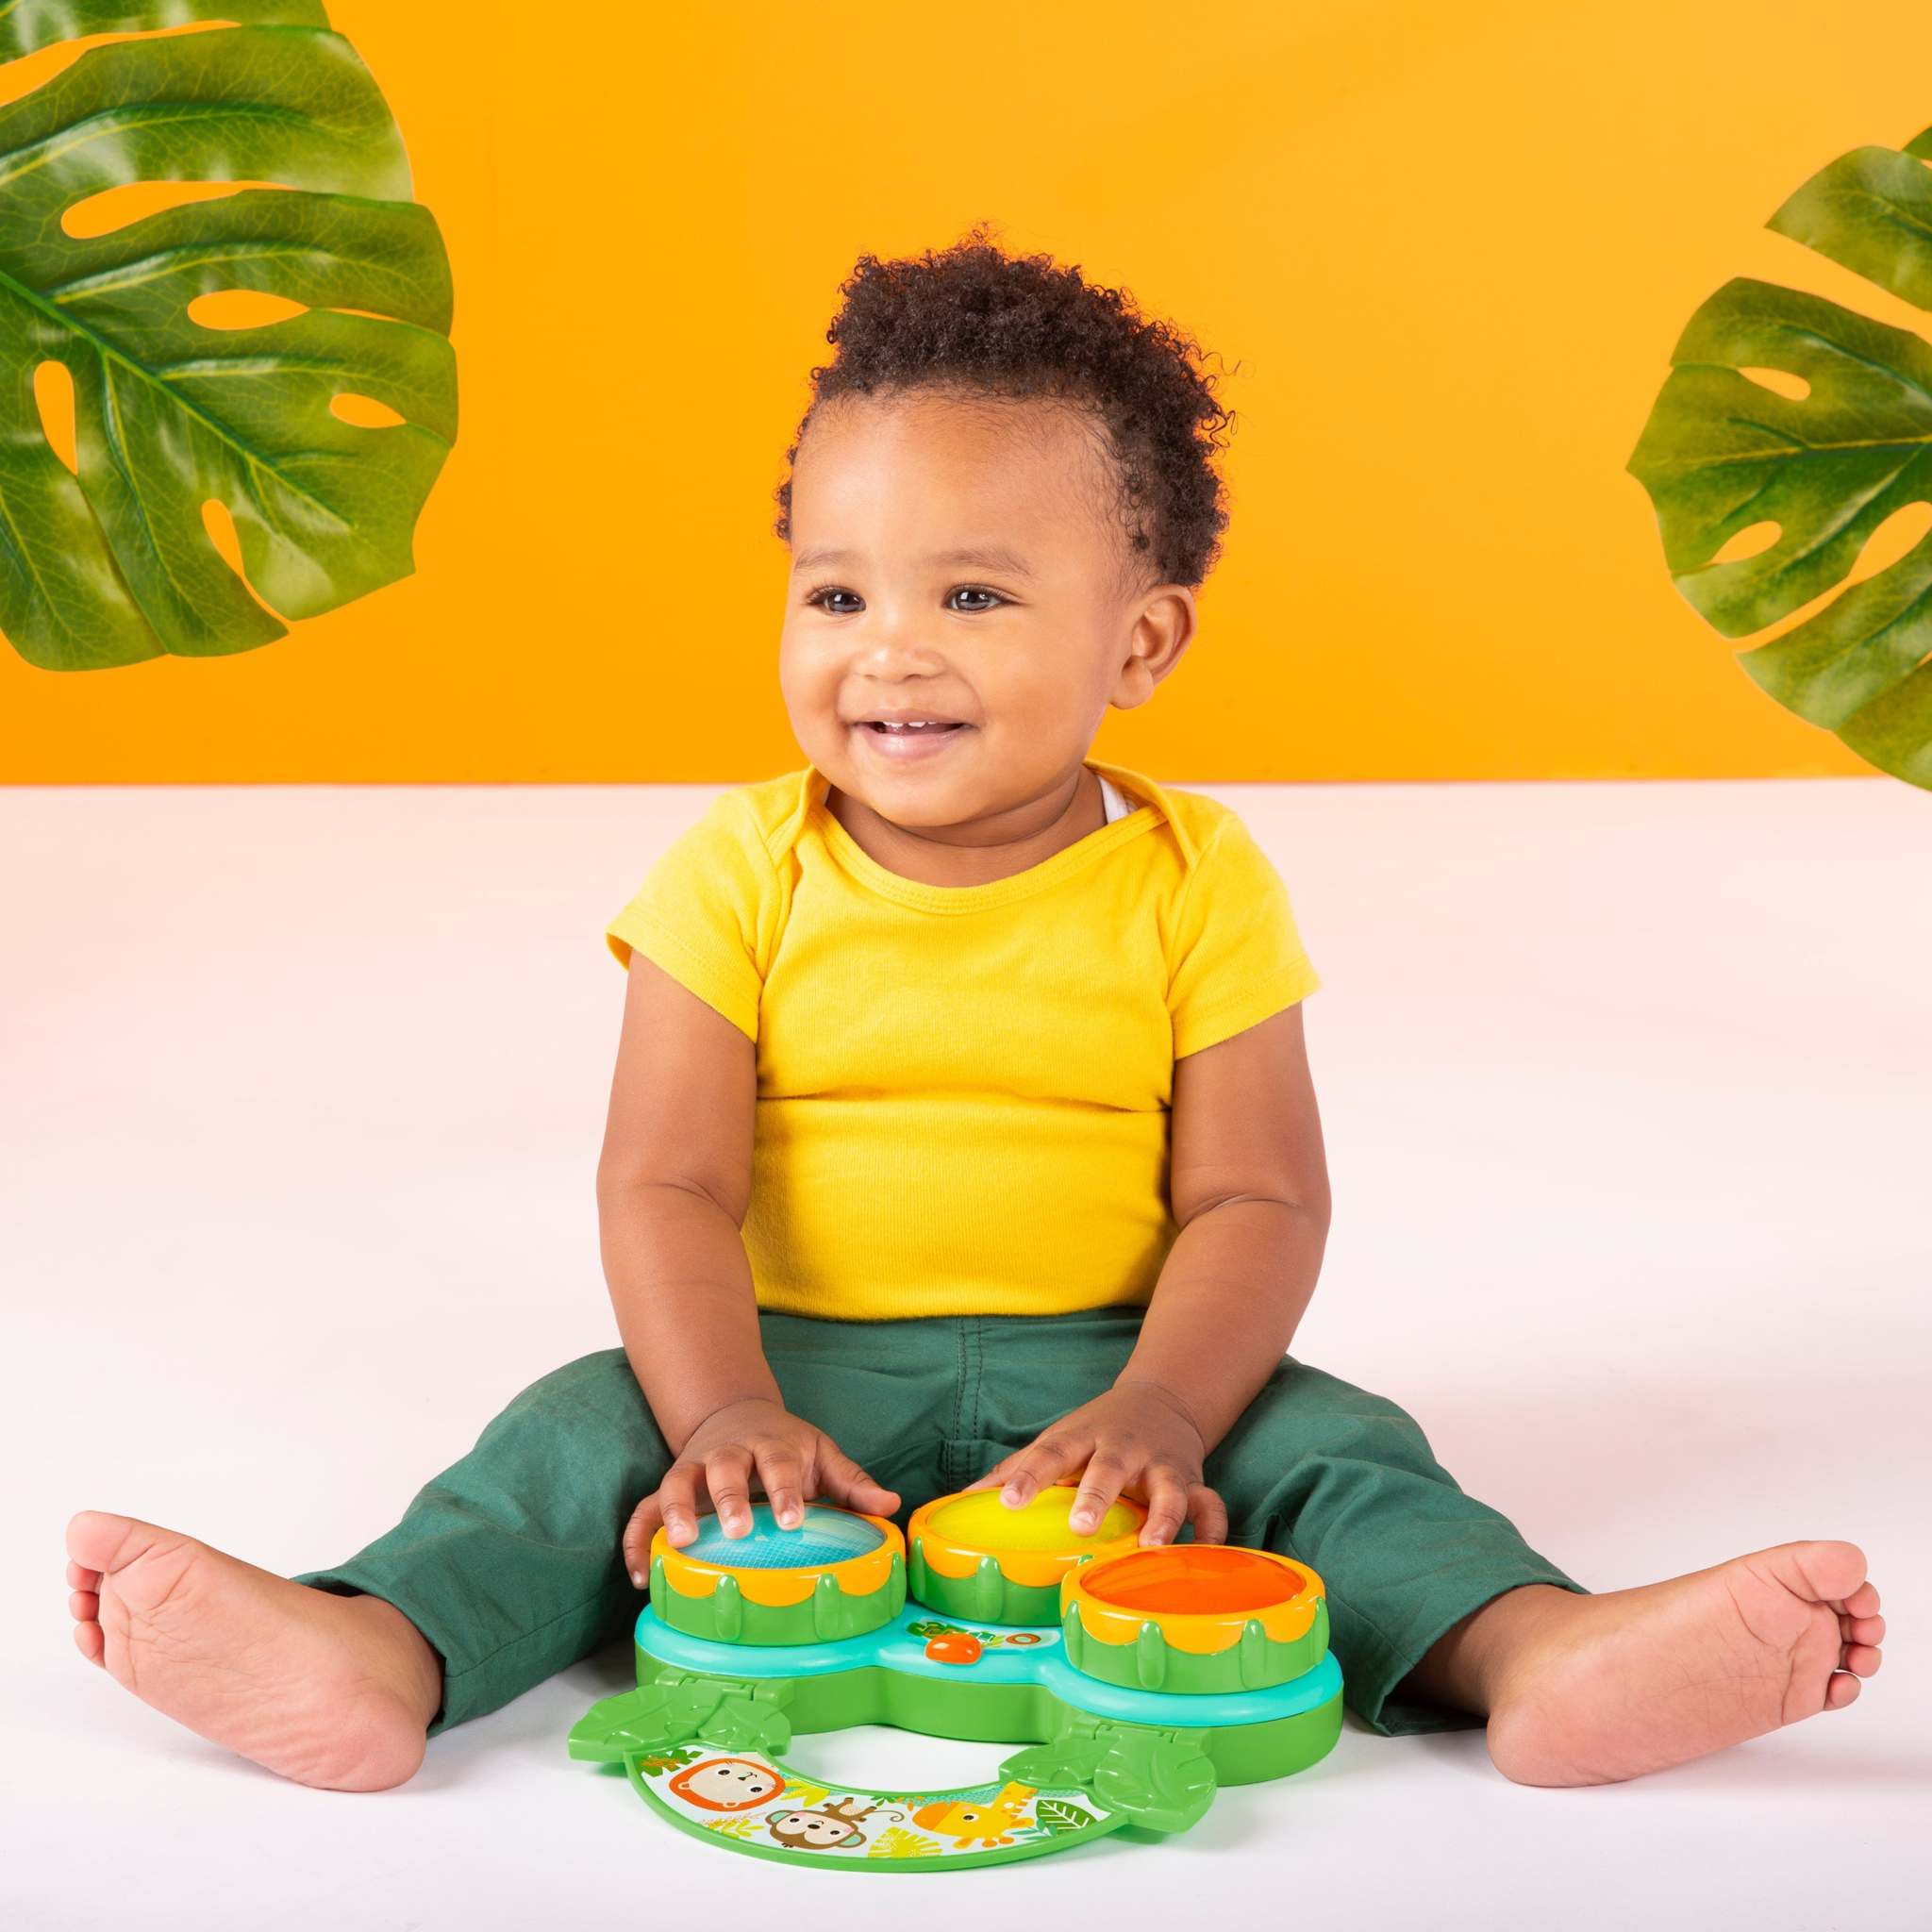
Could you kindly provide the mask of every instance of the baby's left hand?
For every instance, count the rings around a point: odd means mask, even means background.
[[[1149,1515],[1139,1538],[1141,1546],[1170,1542],[1184,1523],[1192,1523],[1195,1541],[1221,1542],[1227,1537],[1228,1515],[1222,1498],[1201,1479],[1207,1451],[1201,1432],[1179,1401],[1153,1384],[1124,1383],[1091,1400],[1042,1432],[1029,1446],[1005,1457],[968,1489],[975,1491],[1002,1484],[1002,1501],[1011,1507],[1023,1507],[1041,1489],[1085,1468],[1069,1524],[1077,1535],[1091,1534],[1124,1490],[1146,1498]]]

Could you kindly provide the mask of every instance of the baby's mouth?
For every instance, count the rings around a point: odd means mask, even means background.
[[[866,741],[870,755],[882,762],[890,762],[895,765],[921,762],[943,756],[945,748],[970,735],[974,727],[957,720],[894,727],[876,721],[858,721],[851,728]]]

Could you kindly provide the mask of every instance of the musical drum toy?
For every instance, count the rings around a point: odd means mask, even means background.
[[[1205,1814],[1219,1786],[1277,1778],[1310,1766],[1331,1749],[1341,1728],[1341,1691],[1321,1578],[1304,1565],[1264,1551],[1188,1542],[1140,1547],[1144,1507],[1123,1497],[1089,1537],[1071,1531],[1072,1486],[1057,1484],[1016,1510],[989,1489],[938,1498],[914,1511],[904,1536],[891,1521],[815,1504],[788,1530],[758,1504],[749,1534],[732,1540],[708,1517],[692,1543],[674,1550],[660,1528],[651,1547],[650,1595],[634,1629],[638,1689],[598,1703],[571,1732],[571,1756],[620,1766],[654,1810],[682,1829],[755,1857],[874,1871],[945,1871],[1041,1856],[1119,1831],[1140,1836],[1184,1830]],[[794,1736],[873,1723],[954,1739],[1023,1744],[980,1786],[917,1790],[845,1785],[811,1774],[787,1757]]]

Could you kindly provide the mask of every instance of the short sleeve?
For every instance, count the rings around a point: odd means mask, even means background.
[[[1168,1000],[1174,1029],[1174,1056],[1178,1058],[1217,1043],[1299,1002],[1321,984],[1305,952],[1281,876],[1238,816],[1230,812],[1209,836],[1183,893],[1170,946],[1171,972]]]
[[[627,969],[634,950],[642,954],[756,1041],[763,981],[760,961],[776,910],[776,871],[757,821],[741,794],[726,791],[662,853],[633,897],[604,931],[611,954]]]

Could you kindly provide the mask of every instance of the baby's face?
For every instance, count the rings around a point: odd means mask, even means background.
[[[1095,425],[1047,403],[959,402],[928,393],[892,399],[841,396],[811,423],[794,459],[791,506],[792,564],[780,652],[780,685],[799,745],[837,789],[908,829],[959,826],[1011,811],[1061,788],[1085,758],[1108,706],[1138,707],[1177,660],[1194,626],[1194,602],[1189,587],[1170,584],[1122,591],[1125,535],[1106,495],[1110,479]],[[929,714],[965,726],[891,744],[859,721],[882,711]]]

